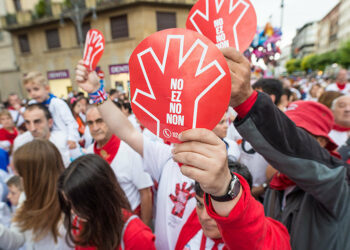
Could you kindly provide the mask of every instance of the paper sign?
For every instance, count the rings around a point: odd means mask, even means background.
[[[213,129],[218,123],[228,107],[231,91],[231,81],[229,69],[224,57],[220,51],[209,39],[194,31],[182,29],[169,29],[155,33],[148,37],[139,44],[132,54],[129,62],[131,101],[132,109],[142,125],[167,142],[179,142],[177,138],[182,131],[193,128],[202,128]]]
[[[105,42],[103,34],[98,30],[94,29],[92,29],[88,31],[86,38],[85,46],[84,50],[84,54],[83,61],[84,59],[84,64],[88,70],[93,71],[96,67],[103,53],[105,46]]]
[[[257,29],[257,19],[255,11],[250,1],[248,0],[199,0],[193,7],[190,12],[187,19],[186,26],[189,29],[194,30],[204,35],[216,44],[218,48],[234,47],[241,52],[244,52],[250,45],[253,39]]]

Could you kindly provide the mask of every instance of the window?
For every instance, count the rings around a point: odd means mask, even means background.
[[[59,37],[58,29],[52,29],[44,31],[46,32],[47,46],[48,49],[59,48],[61,47]]]
[[[129,37],[128,28],[127,15],[121,15],[119,16],[111,17],[110,22],[111,20],[111,25],[112,39],[122,38],[125,37]]]
[[[82,43],[85,43],[86,37],[86,35],[91,28],[91,26],[89,22],[85,22],[87,23],[83,23],[82,28],[82,33],[83,39]],[[80,44],[79,37],[77,29],[76,30],[76,34],[78,46]]]
[[[19,0],[13,0],[14,5],[16,12],[18,12],[22,10],[21,5],[21,1]]]
[[[158,31],[171,28],[176,28],[176,13],[170,12],[156,12],[157,22],[157,31]]]
[[[26,34],[22,34],[18,36],[18,37],[19,42],[20,50],[22,53],[26,53],[30,52],[30,49],[28,35]]]

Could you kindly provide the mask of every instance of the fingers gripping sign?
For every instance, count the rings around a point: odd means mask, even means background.
[[[249,0],[199,0],[193,7],[190,12],[186,23],[186,27],[196,31],[204,35],[216,44],[218,48],[222,48],[233,47],[242,52],[246,50],[252,41],[256,32],[257,26],[257,19],[255,11]]]
[[[133,111],[143,125],[158,136],[169,142],[178,142],[178,134],[187,129],[201,127],[213,129],[219,121],[229,105],[231,87],[230,80],[230,73],[224,57],[215,45],[199,33],[183,29],[170,29],[155,33],[142,41],[134,51],[129,61],[130,75],[131,103]]]
[[[227,188],[227,183],[230,181],[231,177],[227,164],[227,158],[226,147],[223,141],[218,138],[212,131],[205,129],[193,129],[182,132],[180,139],[183,143],[174,145],[172,152],[174,161],[183,163],[181,170],[181,172],[188,177],[199,182],[202,188],[206,193],[213,194],[219,194]]]

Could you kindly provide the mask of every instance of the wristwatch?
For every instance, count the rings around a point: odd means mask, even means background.
[[[234,199],[238,196],[240,189],[240,182],[237,176],[231,172],[232,178],[229,184],[226,194],[222,196],[215,196],[211,195],[210,197],[214,200],[216,201],[223,202],[229,201]]]

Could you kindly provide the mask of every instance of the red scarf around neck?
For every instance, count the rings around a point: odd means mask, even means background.
[[[341,132],[345,132],[350,131],[350,127],[348,128],[341,126],[337,124],[334,124],[333,126],[333,130],[335,130]]]
[[[112,136],[108,142],[101,148],[97,148],[97,142],[94,143],[94,153],[100,156],[110,164],[113,160],[118,152],[120,145],[121,141],[116,135],[112,135]]]
[[[339,90],[344,90],[346,86],[346,82],[345,84],[341,84],[337,82],[336,83],[336,84]]]

